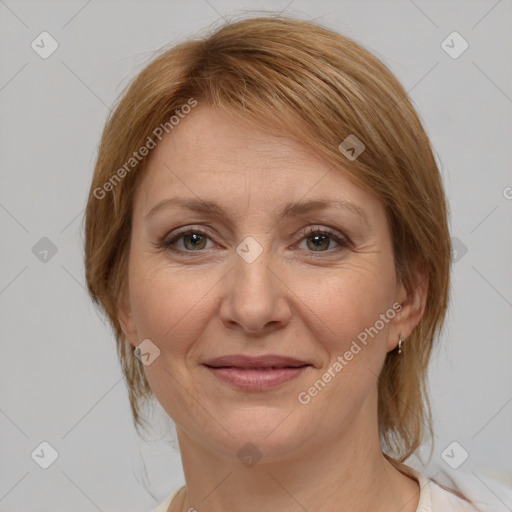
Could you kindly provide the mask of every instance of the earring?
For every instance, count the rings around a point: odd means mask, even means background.
[[[402,345],[405,340],[405,338],[403,338],[400,334],[399,339],[398,350],[398,354],[401,354],[402,352]]]

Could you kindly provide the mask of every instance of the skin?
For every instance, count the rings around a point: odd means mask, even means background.
[[[414,512],[419,504],[419,486],[416,480],[394,469],[382,456],[377,423],[377,378],[388,352],[397,346],[400,335],[407,337],[421,319],[426,297],[424,278],[411,296],[396,278],[389,227],[380,200],[351,183],[345,176],[296,141],[251,129],[225,112],[200,104],[152,151],[147,168],[135,194],[127,294],[121,302],[119,317],[126,337],[134,347],[148,338],[160,349],[160,355],[144,369],[155,396],[175,423],[187,487],[172,504],[169,510],[226,511],[365,511]],[[313,365],[297,378],[269,391],[240,391],[220,381],[200,364],[211,358],[236,353],[252,355],[277,354],[299,358]],[[306,406],[297,400],[299,392],[306,391],[344,354],[362,331],[371,326],[396,302],[403,304],[401,311],[380,330]],[[361,207],[369,223],[337,206],[279,220],[277,215],[286,203],[306,199],[343,199]],[[174,206],[165,207],[146,219],[146,215],[159,201],[177,196],[218,202],[227,212],[220,218]],[[207,230],[206,238],[181,237],[173,244],[182,254],[158,246],[183,226]],[[254,237],[264,252],[250,264],[235,249],[248,236]],[[329,227],[350,241],[346,247],[329,237],[315,244],[315,236],[302,231],[310,225],[321,231]],[[263,456],[254,466],[246,467],[236,453],[250,441]]]

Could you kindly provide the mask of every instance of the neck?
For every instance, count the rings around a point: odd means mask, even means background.
[[[317,441],[299,447],[285,459],[269,460],[266,456],[250,467],[244,466],[236,457],[230,458],[208,449],[198,443],[177,426],[177,430],[186,482],[186,488],[181,498],[179,507],[174,503],[170,510],[219,512],[229,510],[233,512],[260,512],[264,510],[279,510],[283,512],[295,512],[300,509],[321,512],[341,511],[362,512],[369,510],[376,512],[415,512],[419,501],[419,484],[413,479],[394,468],[382,454],[378,432],[368,432],[363,429],[351,428],[336,439],[329,439],[319,436]]]

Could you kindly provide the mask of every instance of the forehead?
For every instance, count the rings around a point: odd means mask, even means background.
[[[238,201],[246,205],[248,200],[260,201],[259,207],[302,199],[332,198],[362,203],[368,202],[372,197],[349,180],[346,174],[322,159],[304,144],[286,135],[271,134],[248,125],[228,112],[206,106],[200,106],[187,116],[153,149],[137,192],[138,202],[142,203],[146,213],[152,205],[170,195],[180,195],[220,201],[226,204]]]
[[[237,170],[248,172],[252,169],[269,170],[282,165],[291,160],[295,162],[306,160],[311,167],[311,161],[319,159],[302,143],[294,140],[288,134],[278,133],[279,128],[266,125],[256,129],[228,111],[203,105],[198,107],[168,134],[162,140],[152,152],[150,166],[155,161],[173,162],[183,168],[191,167],[202,173],[211,171],[232,173]]]

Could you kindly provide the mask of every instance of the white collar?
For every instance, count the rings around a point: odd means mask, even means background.
[[[420,488],[420,493],[419,500],[416,512],[432,512],[432,501],[430,483],[424,474],[416,469],[402,463],[400,468],[404,472],[408,474],[417,480]]]

